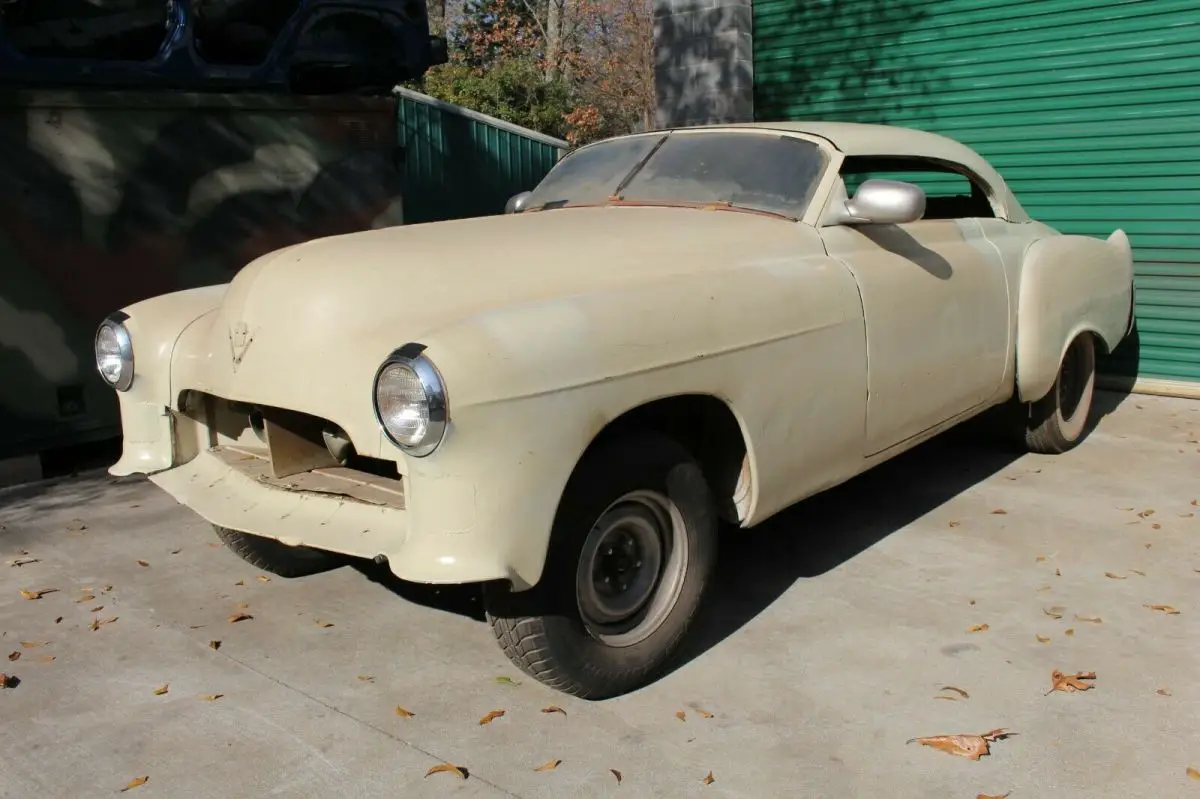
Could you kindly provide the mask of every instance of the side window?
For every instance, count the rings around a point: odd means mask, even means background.
[[[911,183],[923,189],[927,198],[926,210],[923,220],[941,220],[967,218],[996,218],[983,186],[976,180],[937,162],[918,158],[849,157],[844,161],[841,171],[848,195],[852,197],[862,183],[869,179],[889,179]]]

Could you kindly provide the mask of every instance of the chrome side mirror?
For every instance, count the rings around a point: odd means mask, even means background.
[[[924,215],[926,207],[926,195],[921,188],[911,183],[882,179],[872,179],[864,182],[852,198],[844,202],[844,210],[837,215],[836,224],[901,224],[917,221]]]
[[[529,198],[533,193],[530,191],[523,191],[509,198],[505,207],[504,213],[509,214],[523,211],[527,204]]]

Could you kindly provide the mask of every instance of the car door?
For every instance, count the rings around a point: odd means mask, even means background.
[[[868,395],[864,456],[872,456],[977,407],[995,397],[1003,378],[1009,350],[1009,304],[1007,280],[999,252],[985,237],[978,217],[992,215],[984,187],[937,164],[908,159],[901,163],[846,158],[842,174],[850,194],[865,178],[882,177],[914,183],[927,191],[926,216],[906,224],[866,224],[823,226],[820,231],[829,254],[845,262],[857,279],[865,317],[868,369]]]

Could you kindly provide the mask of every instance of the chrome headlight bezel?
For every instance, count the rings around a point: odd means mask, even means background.
[[[129,314],[119,311],[107,316],[97,328],[93,342],[93,355],[96,368],[105,384],[118,391],[128,391],[134,379],[134,354],[130,334],[124,324],[129,318]],[[116,381],[110,380],[100,368],[100,362],[98,346],[101,333],[106,330],[111,330],[117,342],[118,352],[121,362],[121,370]]]
[[[407,454],[414,457],[425,457],[436,450],[444,438],[449,420],[449,412],[446,388],[439,372],[433,362],[424,355],[425,346],[417,343],[409,343],[393,351],[377,368],[372,384],[372,405],[376,420],[387,439]],[[406,443],[397,439],[385,422],[379,406],[379,381],[385,370],[394,365],[405,367],[411,370],[420,382],[426,398],[426,410],[428,417],[428,425],[424,436],[419,443]]]

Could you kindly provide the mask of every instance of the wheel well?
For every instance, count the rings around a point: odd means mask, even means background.
[[[747,446],[737,419],[730,407],[723,401],[711,395],[693,394],[664,398],[631,409],[607,424],[591,443],[585,453],[615,437],[639,431],[651,430],[669,436],[687,448],[697,460],[715,497],[720,515],[726,522],[739,523],[749,510],[751,474],[747,457]]]

